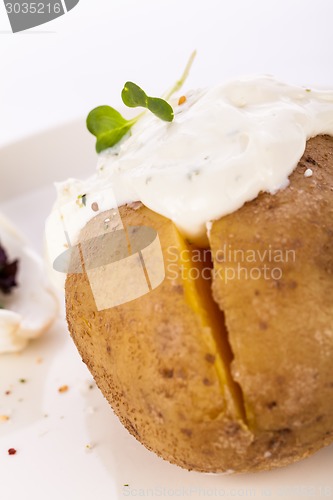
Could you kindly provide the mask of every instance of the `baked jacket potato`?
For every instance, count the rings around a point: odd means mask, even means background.
[[[307,456],[333,441],[333,138],[326,136],[319,136],[308,141],[304,155],[290,177],[290,185],[274,195],[263,193],[237,211],[212,223],[209,233],[210,250],[198,250],[181,236],[171,221],[141,205],[119,207],[122,220],[128,226],[146,225],[157,229],[164,255],[166,278],[159,287],[138,299],[110,309],[97,311],[86,273],[68,275],[66,283],[67,320],[73,340],[101,390],[128,431],[149,449],[165,459],[184,468],[203,472],[254,471],[283,466]],[[82,231],[86,239],[105,212],[91,220]],[[197,279],[207,267],[212,268],[212,279]],[[303,176],[308,167],[314,172],[311,177]],[[194,252],[201,252],[201,262],[193,258]],[[257,271],[268,267],[268,275]]]

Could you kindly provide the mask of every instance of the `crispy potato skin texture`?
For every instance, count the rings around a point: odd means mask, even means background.
[[[165,459],[184,468],[205,472],[248,472],[283,466],[307,456],[332,441],[333,421],[333,246],[333,138],[318,137],[309,141],[304,156],[290,178],[290,186],[274,195],[263,194],[234,213],[213,223],[210,236],[215,272],[213,286],[214,299],[225,314],[230,343],[235,357],[232,363],[232,374],[242,388],[248,421],[244,423],[237,415],[236,408],[228,387],[221,387],[214,362],[215,354],[206,341],[207,333],[198,316],[187,303],[180,273],[175,273],[174,250],[171,254],[169,248],[177,245],[177,235],[172,222],[144,207],[120,207],[121,218],[128,226],[143,225],[154,227],[159,235],[165,260],[166,278],[158,288],[137,300],[103,311],[97,311],[86,274],[69,274],[66,283],[66,306],[69,329],[75,344],[101,390],[128,431],[149,449]],[[271,244],[275,249],[296,249],[295,262],[280,262],[275,264],[283,270],[282,280],[231,280],[225,283],[224,274],[227,268],[238,264],[223,261],[217,253],[230,243],[233,249],[264,249]],[[89,235],[101,214],[88,223],[83,232],[83,237]],[[305,179],[304,172],[308,167],[313,169],[313,176]],[[243,266],[255,267],[259,264],[242,262]]]
[[[232,364],[233,377],[242,387],[249,418],[257,432],[268,431],[280,432],[283,437],[297,453],[331,442],[333,427],[333,138],[320,136],[309,141],[304,155],[295,171],[290,175],[290,186],[274,195],[263,194],[237,211],[214,223],[210,237],[215,270],[220,273],[213,285],[214,299],[225,312],[229,340],[235,358]],[[267,278],[246,279],[253,268],[262,268],[266,265],[271,270],[275,268],[281,271],[266,274]],[[234,271],[237,277],[239,266],[244,269],[240,272],[240,279],[225,279]],[[306,178],[304,173],[307,168],[313,169],[313,176]],[[242,249],[243,253],[236,258],[236,249]],[[256,262],[252,262],[253,250],[256,255]],[[262,258],[269,248],[271,253]],[[224,247],[227,253],[217,251]]]

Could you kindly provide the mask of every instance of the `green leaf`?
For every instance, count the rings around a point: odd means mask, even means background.
[[[172,107],[164,100],[160,98],[156,98],[147,96],[145,92],[137,85],[132,82],[126,82],[122,91],[122,99],[125,105],[131,107],[143,107],[148,109],[159,118],[165,121],[171,122],[174,117],[174,113]]]
[[[129,107],[148,107],[147,105],[148,97],[144,91],[137,85],[132,82],[126,82],[122,91],[121,97],[125,105]]]
[[[137,122],[144,112],[130,120],[126,120],[120,113],[110,106],[101,106],[92,110],[87,117],[87,129],[97,138],[96,145],[96,151],[98,153],[117,144],[130,130],[133,125]],[[129,107],[142,107],[148,109],[159,118],[170,123],[174,118],[174,113],[172,108],[167,101],[173,94],[181,88],[188,75],[197,52],[193,52],[180,79],[175,84],[169,92],[161,98],[150,97],[137,85],[132,82],[126,82],[121,94],[124,104]]]
[[[159,118],[165,121],[169,122],[173,121],[174,115],[173,108],[164,100],[160,98],[149,98],[148,101],[148,109],[153,113]]]
[[[105,105],[106,106],[100,106],[92,110],[87,117],[87,129],[97,138],[96,147],[97,154],[104,150],[117,144],[121,139],[130,129],[137,119],[127,120],[117,111],[113,108]]]

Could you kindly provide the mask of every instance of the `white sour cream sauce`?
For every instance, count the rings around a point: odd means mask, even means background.
[[[213,88],[185,93],[186,102],[180,105],[173,103],[175,117],[173,122],[167,123],[148,113],[133,127],[130,137],[126,137],[120,144],[100,155],[96,174],[85,181],[72,179],[57,184],[58,200],[47,222],[46,235],[48,244],[49,258],[53,259],[63,251],[66,244],[63,240],[63,220],[72,243],[75,244],[81,229],[95,215],[90,206],[96,200],[101,211],[139,200],[149,208],[171,219],[186,236],[199,242],[205,237],[210,221],[237,210],[246,202],[256,198],[261,191],[273,194],[288,185],[288,179],[304,152],[307,139],[320,134],[333,134],[333,91],[320,91],[284,84],[268,76],[253,78],[242,78]],[[81,194],[86,194],[86,207],[81,207],[75,201]]]

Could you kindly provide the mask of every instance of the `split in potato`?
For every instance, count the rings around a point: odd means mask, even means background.
[[[304,155],[290,178],[290,186],[274,195],[262,194],[233,213],[213,222],[209,236],[212,264],[207,249],[197,250],[182,238],[172,222],[141,205],[134,208],[127,206],[120,207],[121,217],[126,226],[149,226],[158,232],[164,256],[166,278],[159,287],[139,299],[98,312],[86,273],[68,275],[66,285],[67,318],[71,335],[100,388],[127,429],[149,449],[171,462],[188,469],[210,472],[262,470],[282,466],[307,456],[333,440],[333,139],[322,135],[309,141]],[[81,233],[87,239],[104,213],[91,220]],[[314,175],[307,179],[303,173],[310,164]],[[213,267],[210,279],[206,269]]]

